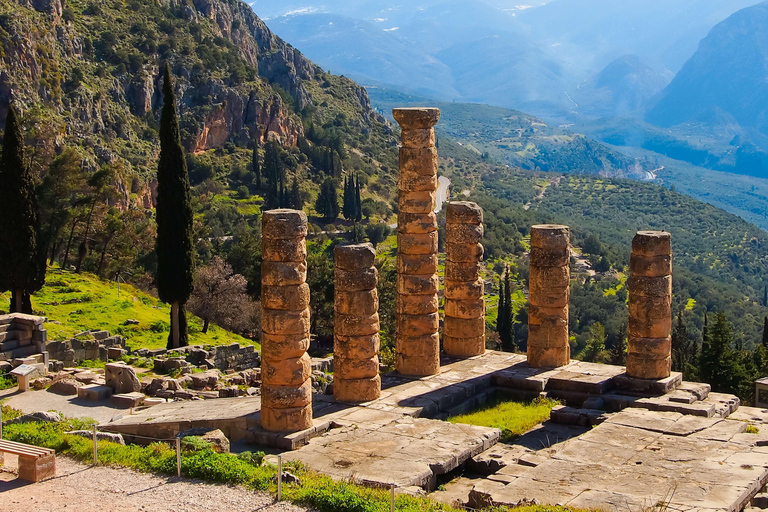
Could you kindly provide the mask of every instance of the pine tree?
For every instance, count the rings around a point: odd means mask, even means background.
[[[0,290],[11,290],[10,312],[33,313],[29,296],[43,286],[45,277],[45,253],[41,251],[38,238],[40,231],[37,200],[35,193],[34,180],[25,157],[24,137],[16,110],[11,104],[7,114],[2,154],[0,161],[0,190],[4,191],[2,208],[0,208]]]
[[[361,191],[360,190],[359,174],[356,179],[355,188],[354,203],[355,215],[354,220],[359,223],[362,219]]]
[[[294,176],[291,189],[289,197],[288,206],[293,209],[299,210],[303,210],[304,203],[300,193],[298,178],[295,174]]]
[[[501,295],[504,298],[500,300],[499,317],[497,321],[497,327],[503,351],[508,352],[516,352],[516,346],[513,327],[512,303],[511,296],[511,279],[509,266],[506,266],[503,276],[503,281]]]
[[[763,305],[764,307],[768,307],[768,285],[765,285],[764,288],[763,301]]]
[[[320,191],[316,203],[316,209],[319,215],[323,217],[328,222],[334,222],[338,217],[339,213],[339,209],[336,185],[335,181],[331,178],[327,178],[321,185]]]
[[[505,303],[506,296],[504,276],[506,272],[502,272],[502,275],[500,276],[499,291],[499,300],[497,312],[497,320],[496,322],[497,332],[499,335],[500,339],[502,339],[503,333],[507,331],[504,323],[507,316],[505,313],[506,304]]]
[[[254,144],[252,158],[252,171],[255,176],[255,186],[257,190],[261,190],[262,185],[262,181],[261,170],[259,159],[259,144],[258,140],[254,140]]]
[[[343,204],[342,212],[346,220],[354,220],[356,215],[354,201],[354,191],[352,179],[351,177],[344,177]]]
[[[264,207],[266,210],[280,207],[282,199],[280,185],[284,172],[277,142],[270,140],[265,144],[265,152],[263,172],[266,185],[265,203]]]
[[[764,318],[764,328],[762,338],[762,346],[768,349],[768,316],[767,316],[765,317]]]
[[[701,377],[704,382],[711,384],[712,390],[718,392],[735,393],[748,377],[740,359],[740,354],[732,349],[734,338],[726,317],[724,313],[720,312],[716,315],[714,325],[706,331],[700,358]]]
[[[175,95],[169,66],[166,62],[163,87],[164,101],[160,122],[160,153],[157,172],[158,190],[156,214],[157,226],[156,250],[158,259],[157,268],[157,286],[160,299],[171,304],[171,331],[168,342],[168,348],[174,348],[187,345],[186,319],[184,307],[193,290],[194,253],[193,234],[193,216],[189,180],[184,152],[181,143]]]
[[[683,311],[680,311],[677,316],[677,324],[674,328],[671,335],[672,353],[672,370],[685,373],[685,378],[690,379],[692,374],[696,374],[697,354],[697,346],[695,341],[691,339],[689,335],[683,319]]]
[[[610,352],[610,364],[618,366],[624,366],[626,363],[627,343],[626,326],[622,326],[617,334]]]
[[[582,361],[604,363],[608,358],[608,354],[606,353],[605,346],[606,335],[604,326],[600,322],[596,322],[589,328],[589,335],[585,348],[578,354],[576,358]]]

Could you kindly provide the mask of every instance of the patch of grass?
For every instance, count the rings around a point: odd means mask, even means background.
[[[369,488],[346,482],[339,482],[313,472],[301,464],[289,462],[284,467],[300,478],[300,484],[283,484],[283,499],[312,508],[320,512],[385,512],[390,510],[390,494],[388,490]],[[181,468],[183,476],[211,482],[238,485],[251,489],[276,493],[276,467],[269,465],[262,465],[263,453],[245,455],[219,454],[207,447],[199,451],[182,453]],[[93,454],[92,440],[63,433],[74,426],[77,420],[68,420],[61,423],[32,423],[9,425],[4,430],[4,438],[11,440],[55,449],[59,454],[64,454],[83,462],[91,462]],[[176,450],[167,443],[159,442],[148,446],[122,445],[106,441],[98,441],[99,464],[104,465],[125,467],[140,471],[176,475]],[[401,512],[460,512],[456,508],[421,497],[401,495],[396,498],[396,509]],[[512,508],[488,508],[485,512],[502,512],[506,510],[514,510],[520,512],[568,512],[577,510],[561,507],[539,506]]]
[[[16,379],[12,376],[8,375],[0,376],[0,390],[10,389],[16,386]]]
[[[521,435],[536,425],[550,418],[551,409],[559,403],[555,400],[538,398],[531,402],[523,403],[506,400],[503,395],[497,394],[480,409],[471,413],[455,416],[448,418],[451,423],[460,423],[497,428],[502,431],[501,442],[508,442]]]
[[[749,425],[747,425],[745,432],[751,434],[758,434],[759,432],[759,428],[751,424]]]
[[[114,335],[118,334],[124,337],[129,348],[166,348],[170,306],[124,282],[119,285],[119,296],[117,283],[100,279],[94,275],[85,273],[77,274],[54,267],[48,270],[45,286],[31,298],[35,311],[48,318],[45,326],[50,340],[65,340],[85,330],[104,329]],[[225,345],[236,343],[243,345],[259,345],[252,341],[211,324],[207,335],[202,333],[202,321],[188,312],[189,340],[190,345]],[[0,304],[7,303],[10,295],[0,293]],[[124,325],[127,319],[138,320],[138,325]]]

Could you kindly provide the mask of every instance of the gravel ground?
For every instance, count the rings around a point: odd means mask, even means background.
[[[128,409],[120,409],[110,406],[109,400],[97,401],[90,401],[71,396],[59,395],[46,390],[19,392],[17,387],[12,389],[0,391],[0,400],[8,398],[4,405],[21,410],[25,413],[54,410],[62,413],[66,416],[74,418],[89,417],[100,423],[105,423],[114,417],[129,413]]]
[[[311,512],[307,509],[284,503],[275,504],[272,496],[247,490],[240,487],[209,484],[194,480],[172,478],[140,473],[127,469],[85,466],[65,457],[57,457],[57,477],[35,484],[18,480],[11,471],[16,469],[16,457],[7,454],[5,468],[0,467],[0,509],[4,512],[39,512],[62,511],[89,512],[206,512],[250,511],[269,512]]]

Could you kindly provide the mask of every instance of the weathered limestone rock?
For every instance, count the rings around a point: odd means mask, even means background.
[[[672,262],[671,237],[670,233],[651,231],[639,231],[633,240],[630,263],[629,298],[628,347],[626,368],[628,376],[643,379],[664,379],[671,375],[671,341],[672,319],[671,309],[672,291]]]
[[[135,370],[131,367],[123,363],[110,363],[105,366],[105,373],[106,385],[113,388],[115,394],[121,394],[141,391],[141,384],[136,375]]]
[[[310,311],[309,306],[309,289],[306,283],[306,251],[307,217],[302,211],[279,209],[265,212],[262,218],[262,250],[264,263],[262,270],[262,391],[261,424],[266,431],[300,431],[312,427],[312,396],[310,356],[305,352],[309,346]]]
[[[375,250],[370,243],[361,244],[341,245],[335,247],[335,305],[334,378],[333,389],[336,399],[340,401],[357,402],[370,401],[379,398],[381,389],[381,380],[379,376],[379,329],[377,281],[377,271],[374,266]]]
[[[424,376],[436,374],[439,369],[439,336],[438,295],[439,283],[437,272],[438,227],[435,214],[438,164],[434,127],[440,116],[439,108],[406,108],[393,110],[393,115],[402,128],[399,168],[398,259],[396,369],[403,375]]]
[[[568,323],[568,306],[570,290],[570,228],[562,225],[538,225],[532,227],[529,284],[529,331],[527,351],[528,363],[534,367],[557,367],[567,365],[570,360],[570,353]]]
[[[485,350],[485,302],[483,296],[477,297],[476,287],[480,277],[480,262],[483,252],[480,243],[483,233],[483,211],[477,204],[469,202],[452,202],[447,205],[446,220],[445,307],[445,317],[443,347],[447,354],[456,357],[471,357],[483,354]]]

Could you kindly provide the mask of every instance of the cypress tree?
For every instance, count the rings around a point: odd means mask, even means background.
[[[158,190],[156,216],[157,220],[157,232],[156,251],[158,256],[157,283],[159,296],[162,301],[171,304],[171,331],[168,342],[168,348],[174,348],[187,345],[186,319],[184,307],[193,290],[194,249],[193,244],[193,214],[191,206],[191,196],[186,161],[181,143],[175,95],[169,66],[166,62],[163,87],[164,101],[160,122],[160,152],[157,177],[158,181]]]
[[[496,324],[497,328],[497,332],[501,340],[502,333],[506,331],[504,326],[504,322],[506,318],[505,311],[505,299],[506,295],[505,290],[504,271],[500,277],[499,292],[499,301],[497,313],[497,320]]]
[[[360,189],[359,176],[358,175],[356,180],[355,189],[355,194],[354,198],[355,202],[355,221],[360,222],[362,219],[361,193]]]
[[[259,144],[258,140],[254,140],[254,145],[252,159],[252,171],[255,175],[255,186],[257,190],[261,190],[262,185],[261,170],[259,159]]]
[[[2,154],[0,161],[0,190],[4,191],[2,208],[0,209],[0,290],[12,291],[9,312],[33,313],[29,296],[43,286],[45,277],[45,256],[41,254],[38,238],[40,229],[33,176],[25,158],[24,137],[16,110],[11,104],[7,114]]]
[[[768,349],[768,316],[767,316],[765,317],[764,318],[764,328],[762,338],[762,346]]]
[[[271,209],[279,207],[281,203],[280,188],[280,183],[283,176],[283,170],[277,143],[272,139],[265,144],[264,171],[264,177],[266,181],[265,209]]]
[[[339,213],[339,209],[336,185],[332,178],[327,178],[321,185],[320,191],[316,203],[316,210],[326,221],[333,222],[338,218]]]
[[[627,340],[626,331],[626,327],[622,325],[616,337],[610,352],[610,363],[617,366],[622,366],[626,364]]]
[[[499,316],[497,327],[503,352],[515,352],[516,348],[515,337],[514,338],[511,292],[511,279],[509,266],[505,266],[502,289],[503,301],[500,302]]]
[[[294,176],[291,189],[289,199],[289,207],[298,210],[302,210],[304,205],[300,192],[298,178],[295,174]]]
[[[354,201],[353,192],[352,181],[351,177],[344,177],[343,204],[342,212],[346,220],[354,220],[355,216]]]

